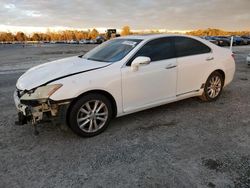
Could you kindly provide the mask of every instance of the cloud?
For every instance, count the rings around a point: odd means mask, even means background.
[[[57,0],[43,1],[31,0],[13,1],[10,3],[6,0],[0,0],[4,6],[0,7],[0,23],[4,25],[43,27],[51,27],[56,26],[82,28],[105,27],[120,28],[125,25],[130,25],[132,29],[147,29],[160,28],[172,30],[186,30],[213,27],[229,30],[237,30],[250,29],[250,0],[177,0],[128,0],[124,1],[110,0],[70,0]]]
[[[31,17],[40,17],[41,15],[42,14],[38,11],[28,10],[26,10],[22,12],[24,14]]]
[[[11,4],[4,4],[4,8],[9,9],[14,9],[15,7],[15,5],[10,3]]]

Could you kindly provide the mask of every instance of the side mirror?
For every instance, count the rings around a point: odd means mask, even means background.
[[[152,60],[148,57],[142,56],[138,56],[140,57],[136,57],[133,61],[132,60],[131,67],[133,71],[137,71],[139,67],[139,66],[144,65],[148,65],[151,61]]]

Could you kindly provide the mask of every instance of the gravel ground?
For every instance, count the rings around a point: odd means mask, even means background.
[[[233,83],[226,88],[217,102],[207,103],[201,102],[195,98],[185,100],[144,111],[112,120],[109,128],[103,133],[95,137],[86,139],[78,137],[70,131],[48,123],[39,125],[40,136],[34,136],[32,127],[28,125],[16,126],[14,122],[17,116],[12,97],[17,78],[29,67],[51,60],[63,57],[81,54],[91,49],[93,45],[61,45],[23,46],[10,46],[0,46],[0,170],[0,187],[93,187],[225,187],[250,187],[250,68],[245,63],[246,56],[250,51],[250,46],[235,47],[236,59],[236,74]]]

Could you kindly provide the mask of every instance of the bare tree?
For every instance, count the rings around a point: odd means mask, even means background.
[[[130,27],[129,26],[125,26],[122,28],[121,35],[123,36],[130,35],[131,34]]]

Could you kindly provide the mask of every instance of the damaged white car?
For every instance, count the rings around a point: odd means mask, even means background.
[[[148,35],[146,36],[130,36],[114,39],[104,43],[82,56],[67,58],[40,65],[30,69],[19,78],[16,85],[16,90],[14,94],[15,101],[19,116],[19,123],[24,124],[30,122],[34,125],[48,118],[68,125],[76,133],[81,136],[93,136],[98,134],[105,130],[112,118],[122,116],[131,113],[161,105],[187,98],[197,96],[206,101],[212,101],[217,99],[220,95],[223,88],[231,82],[234,76],[235,68],[235,62],[231,51],[217,46],[205,40],[195,37],[179,35]]]

